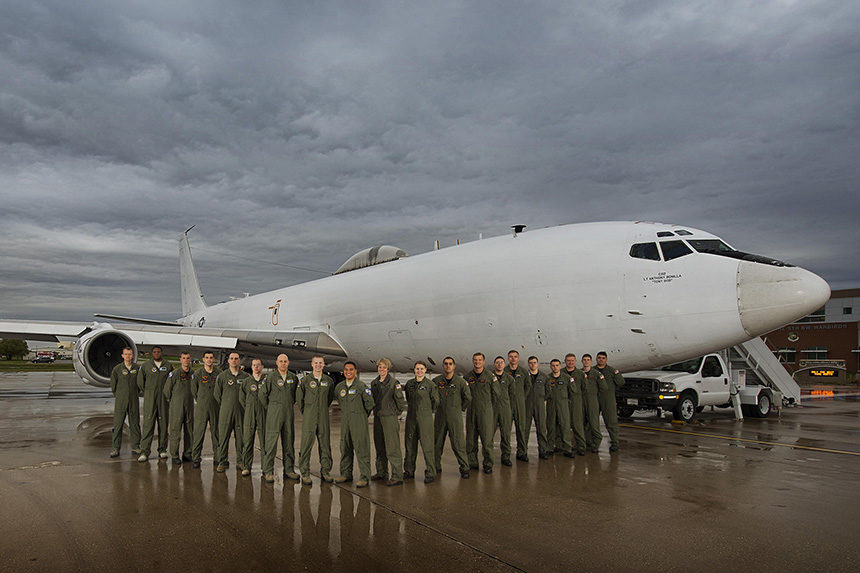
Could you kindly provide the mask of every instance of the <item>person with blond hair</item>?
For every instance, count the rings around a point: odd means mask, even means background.
[[[371,480],[385,480],[386,485],[391,486],[402,485],[403,463],[398,418],[407,406],[402,386],[390,373],[392,363],[386,358],[381,358],[377,363],[378,376],[371,382],[371,391],[374,402],[374,442],[376,449],[376,473],[372,476]]]

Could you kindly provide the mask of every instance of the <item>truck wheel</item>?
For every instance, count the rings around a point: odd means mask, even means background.
[[[689,393],[683,393],[673,411],[673,415],[676,420],[680,420],[685,422],[689,422],[693,420],[696,414],[696,401],[694,396]]]
[[[635,408],[628,406],[618,406],[617,411],[618,417],[623,418],[628,418],[632,417],[633,413],[635,412]]]
[[[754,417],[763,418],[768,417],[772,403],[771,396],[766,392],[761,392],[758,397],[756,406],[751,408],[752,412],[751,412]]]

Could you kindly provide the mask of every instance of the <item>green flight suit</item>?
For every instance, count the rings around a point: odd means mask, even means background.
[[[180,366],[169,373],[164,386],[163,392],[169,404],[169,422],[168,426],[169,444],[168,452],[172,459],[180,458],[179,451],[180,438],[182,438],[183,446],[182,458],[189,459],[192,453],[192,434],[194,402],[191,387],[194,371],[190,369],[186,372]]]
[[[171,363],[163,359],[160,366],[156,365],[154,360],[150,359],[141,365],[138,372],[137,383],[139,389],[143,394],[143,411],[141,449],[143,455],[149,456],[156,425],[159,433],[157,450],[160,454],[167,451],[168,441],[168,401],[164,394],[164,385],[169,373],[175,368]]]
[[[595,377],[598,384],[598,394],[600,406],[600,410],[609,435],[611,446],[618,447],[619,443],[618,433],[619,429],[617,414],[617,406],[615,392],[616,388],[621,387],[625,384],[623,377],[618,370],[608,364],[602,369],[593,366],[592,371],[597,373]]]
[[[526,398],[529,394],[530,390],[531,379],[527,369],[520,365],[516,370],[511,370],[510,366],[505,366],[505,372],[509,374],[514,380],[511,393],[511,407],[517,443],[516,450],[517,457],[527,456],[528,448],[529,433],[526,429],[527,420],[530,414],[526,407]]]
[[[371,390],[362,382],[357,377],[350,386],[345,380],[340,382],[335,388],[334,393],[341,410],[340,469],[340,475],[349,478],[353,478],[354,457],[357,458],[360,479],[369,481],[371,476],[371,467],[370,463],[371,451],[368,418],[374,407],[374,402]]]
[[[113,368],[110,378],[111,391],[115,398],[113,421],[112,442],[113,450],[119,452],[121,446],[123,426],[126,416],[128,419],[132,452],[138,452],[140,447],[141,433],[137,379],[139,367],[136,363],[128,367],[122,362]]]
[[[500,433],[500,440],[501,460],[510,462],[511,452],[512,406],[514,392],[513,387],[515,383],[514,378],[509,374],[503,371],[502,375],[496,374],[494,370],[492,374],[496,383],[498,383],[500,391],[493,401],[493,434],[497,428]]]
[[[472,400],[466,412],[466,447],[470,468],[478,468],[478,437],[481,441],[483,460],[483,468],[491,471],[494,464],[493,441],[494,428],[493,419],[493,404],[496,398],[500,393],[499,384],[490,371],[485,368],[480,374],[470,371],[464,378],[469,385],[472,396]]]
[[[277,370],[269,373],[269,383],[264,386],[267,404],[265,446],[262,468],[264,475],[273,475],[279,437],[281,442],[284,473],[292,472],[295,464],[295,453],[294,408],[299,381],[296,375],[289,370],[283,378]]]
[[[585,381],[583,395],[584,425],[586,436],[587,448],[596,450],[599,446],[602,440],[602,436],[599,423],[600,415],[599,388],[598,381],[599,377],[593,365],[588,372],[585,372]]]
[[[311,373],[301,379],[296,395],[296,401],[302,414],[302,434],[299,455],[299,471],[303,477],[310,478],[310,462],[312,450],[315,440],[318,445],[319,455],[322,475],[330,474],[332,466],[332,459],[330,439],[330,428],[329,407],[334,396],[334,389],[335,385],[330,377],[324,374],[318,380]]]
[[[192,395],[195,401],[192,460],[198,464],[202,458],[202,449],[206,430],[208,424],[213,450],[214,463],[218,463],[219,440],[218,425],[218,404],[214,397],[215,382],[221,371],[217,366],[213,366],[213,372],[207,372],[205,367],[198,368],[193,375],[191,385]]]
[[[234,375],[229,368],[221,372],[216,379],[213,395],[219,406],[218,422],[219,438],[218,465],[228,463],[229,441],[231,433],[234,437],[237,467],[244,470],[243,412],[239,397],[241,385],[250,375],[241,369]]]
[[[432,379],[438,389],[440,403],[436,411],[434,423],[435,429],[434,441],[435,453],[435,468],[437,473],[441,471],[441,458],[446,436],[450,436],[450,442],[461,473],[469,471],[469,466],[465,443],[463,413],[468,407],[472,399],[468,383],[458,375],[454,374],[452,378],[447,380],[443,374]]]
[[[527,416],[525,424],[525,432],[527,436],[530,435],[532,422],[534,422],[536,430],[539,455],[544,455],[553,451],[553,446],[549,444],[547,437],[547,425],[546,418],[547,414],[546,405],[547,398],[549,394],[548,389],[547,378],[545,374],[539,372],[535,374],[528,373],[529,379],[529,391],[526,398],[526,404]]]
[[[547,411],[547,426],[548,442],[551,452],[553,447],[565,453],[570,453],[572,449],[569,398],[571,381],[568,375],[563,371],[556,377],[551,373],[547,375],[548,397],[546,405]]]
[[[573,433],[573,441],[577,453],[584,454],[586,450],[586,435],[584,431],[583,405],[584,399],[583,389],[586,383],[586,377],[584,372],[580,368],[576,368],[572,371],[562,370],[570,377],[571,381],[569,389],[569,396],[570,422]]]
[[[398,416],[406,409],[406,402],[402,386],[389,372],[384,381],[377,376],[370,384],[374,405],[374,443],[376,450],[376,475],[384,479],[401,480],[403,475],[403,463]],[[392,468],[389,475],[389,463]]]
[[[255,433],[259,439],[261,452],[265,452],[266,410],[266,401],[265,388],[268,384],[266,375],[262,374],[260,380],[256,380],[252,375],[242,381],[239,390],[239,399],[243,414],[243,435],[244,439],[243,450],[243,463],[244,469],[251,470],[254,456],[254,449]],[[263,455],[261,453],[261,466]]]
[[[439,405],[439,393],[435,383],[426,375],[419,383],[415,377],[406,382],[406,398],[408,406],[405,427],[405,450],[404,471],[414,476],[416,464],[418,445],[420,441],[425,461],[425,477],[436,478],[433,414]]]

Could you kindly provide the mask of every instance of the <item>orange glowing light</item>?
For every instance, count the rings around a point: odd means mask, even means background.
[[[811,396],[833,397],[835,391],[827,389],[815,389],[811,391]]]

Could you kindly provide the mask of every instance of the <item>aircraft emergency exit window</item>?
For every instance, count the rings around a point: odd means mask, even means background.
[[[691,253],[691,250],[683,241],[677,240],[675,241],[662,241],[660,244],[664,259],[667,261],[681,257]]]
[[[659,261],[660,257],[656,243],[641,243],[632,245],[629,253],[631,257],[636,258]]]

